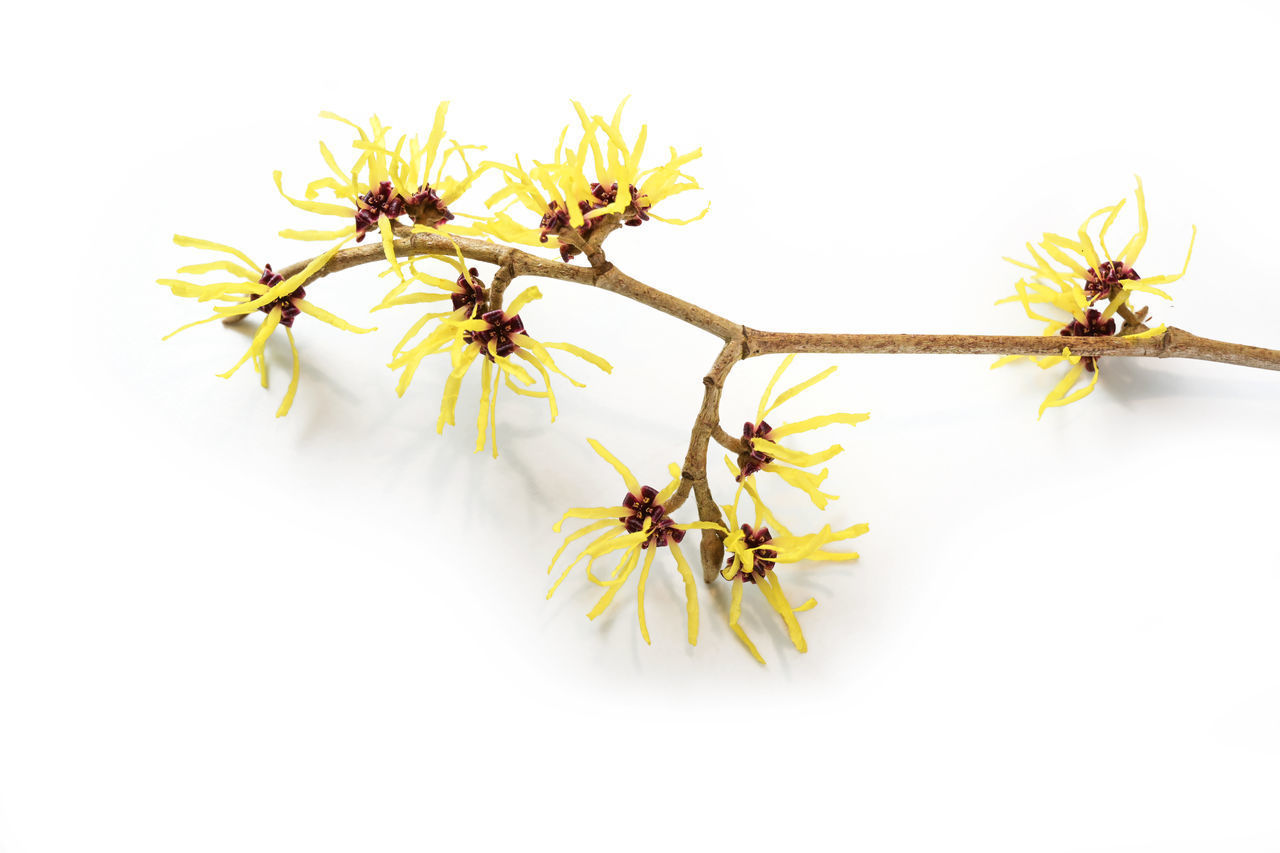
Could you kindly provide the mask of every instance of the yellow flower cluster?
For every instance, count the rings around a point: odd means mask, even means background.
[[[566,125],[550,162],[535,161],[527,170],[518,156],[514,165],[489,162],[482,165],[500,170],[506,184],[486,200],[489,208],[506,202],[506,206],[476,225],[484,232],[507,242],[559,248],[563,259],[569,261],[605,217],[618,216],[626,225],[637,226],[650,219],[682,225],[699,219],[709,211],[709,204],[698,215],[685,219],[666,219],[653,213],[652,207],[675,195],[700,188],[696,181],[682,171],[682,167],[701,156],[701,148],[681,155],[672,147],[666,162],[643,170],[641,160],[646,151],[647,127],[642,127],[634,141],[628,143],[621,126],[624,99],[609,122],[599,115],[590,116],[581,104],[574,102],[582,133],[573,149],[565,145],[570,128]],[[539,218],[537,227],[525,226],[506,212],[514,204]]]
[[[803,653],[808,649],[795,614],[816,606],[812,599],[795,608],[789,602],[774,567],[808,560],[833,561],[857,559],[857,553],[828,551],[826,546],[865,534],[869,528],[865,523],[834,531],[827,525],[815,534],[794,535],[762,501],[753,476],[764,471],[805,492],[820,509],[836,496],[821,493],[818,488],[829,472],[804,470],[829,460],[844,449],[837,444],[812,455],[781,445],[784,438],[835,424],[858,425],[869,415],[840,413],[813,417],[772,428],[763,419],[777,408],[832,374],[834,366],[774,396],[774,388],[794,359],[789,355],[770,379],[757,410],[757,422],[746,424],[739,467],[727,456],[724,461],[739,484],[734,504],[723,506],[729,527],[713,522],[677,523],[669,516],[667,504],[678,491],[682,471],[674,464],[670,466],[671,481],[661,490],[641,485],[628,469],[596,441],[590,440],[592,448],[620,472],[628,491],[619,505],[571,508],[555,526],[556,533],[568,518],[595,520],[567,536],[548,568],[550,574],[570,544],[589,534],[597,534],[564,569],[552,586],[548,599],[576,566],[586,560],[587,579],[607,590],[587,616],[593,620],[605,610],[637,566],[641,567],[637,602],[643,638],[650,642],[644,615],[644,589],[658,547],[669,547],[685,584],[691,644],[696,640],[698,606],[693,575],[678,546],[688,529],[714,530],[722,536],[727,561],[720,575],[732,584],[729,626],[759,663],[765,661],[741,625],[744,583],[756,586],[769,606],[782,618],[795,648]],[[624,553],[610,575],[600,579],[593,570],[597,559],[620,551]],[[754,525],[739,523],[739,505],[745,492],[755,507]]]
[[[549,350],[569,353],[610,374],[613,366],[597,355],[570,343],[540,341],[528,334],[519,312],[542,295],[536,287],[529,287],[516,296],[506,308],[482,312],[488,293],[476,270],[444,257],[445,262],[456,263],[462,275],[453,283],[412,270],[415,279],[445,292],[402,295],[395,289],[379,307],[450,298],[454,311],[428,314],[418,320],[396,346],[389,366],[401,371],[396,393],[403,396],[425,356],[449,353],[451,368],[445,386],[436,432],[454,424],[455,409],[464,378],[474,364],[480,360],[481,401],[478,418],[476,452],[490,445],[493,456],[497,457],[496,413],[497,395],[501,385],[522,396],[547,399],[552,422],[558,414],[550,373],[558,374],[577,387],[584,387],[559,368]],[[516,359],[530,366],[542,380],[540,388],[532,375]],[[436,327],[423,335],[428,322],[437,321]]]
[[[489,305],[489,295],[476,269],[466,266],[459,250],[455,257],[417,254],[403,261],[404,241],[397,247],[396,238],[422,232],[461,236],[495,234],[494,217],[474,217],[451,208],[483,173],[496,168],[510,190],[510,167],[492,163],[473,166],[468,153],[484,149],[448,138],[445,127],[448,103],[441,102],[426,138],[395,133],[375,115],[365,127],[328,111],[320,114],[355,131],[348,158],[322,141],[319,148],[328,173],[308,183],[301,199],[285,193],[281,171],[272,174],[278,191],[290,204],[307,212],[343,219],[342,227],[332,230],[281,230],[281,237],[333,243],[299,273],[284,278],[256,265],[236,248],[180,236],[174,238],[181,245],[212,249],[237,259],[183,267],[180,273],[229,272],[237,281],[203,284],[177,279],[160,279],[178,295],[222,302],[204,322],[260,310],[267,315],[245,356],[227,375],[250,359],[266,384],[265,343],[277,326],[284,327],[292,345],[292,321],[298,313],[307,313],[350,331],[364,332],[307,302],[303,285],[322,270],[345,245],[376,232],[396,285],[373,310],[438,301],[452,301],[451,310],[428,313],[417,320],[395,346],[388,367],[401,372],[396,391],[403,396],[425,356],[448,352],[451,362],[436,430],[452,423],[462,381],[473,364],[480,362],[482,392],[477,451],[492,443],[496,456],[496,396],[502,383],[519,395],[546,399],[554,421],[557,407],[549,375],[556,373],[581,386],[562,371],[549,351],[565,351],[609,373],[609,362],[573,344],[540,341],[525,330],[519,311],[542,294],[529,287],[504,309]],[[575,104],[584,126],[583,155],[593,150],[600,178],[623,181],[622,201],[610,200],[593,217],[629,209],[645,216],[652,203],[696,186],[678,168],[699,154],[674,155],[666,165],[640,173],[638,165],[643,150],[645,130],[633,147],[620,138],[621,106],[612,123],[588,117],[580,105]],[[427,260],[453,266],[457,279],[444,278],[423,269]],[[296,391],[298,372],[296,347],[294,377],[278,414],[288,413]],[[554,170],[567,189],[590,184],[570,179],[562,162]],[[637,181],[650,194],[643,200],[629,197]],[[533,173],[543,179],[549,173],[538,165]],[[459,225],[458,216],[477,224]]]
[[[1044,336],[1109,336],[1117,334],[1117,313],[1134,327],[1119,329],[1123,337],[1145,337],[1163,334],[1165,327],[1145,328],[1145,312],[1132,314],[1130,298],[1136,292],[1171,299],[1161,287],[1179,279],[1186,273],[1195,239],[1194,227],[1184,266],[1178,274],[1141,277],[1134,268],[1148,237],[1148,220],[1142,183],[1139,178],[1136,189],[1137,229],[1115,256],[1108,250],[1107,237],[1127,199],[1099,209],[1088,216],[1077,230],[1075,239],[1054,233],[1045,233],[1039,245],[1026,244],[1032,263],[1009,258],[1004,259],[1030,273],[1015,284],[1016,293],[995,303],[1021,303],[1029,318],[1045,323]],[[1061,355],[1031,358],[1042,370],[1066,362],[1072,366],[1046,397],[1038,410],[1041,417],[1047,408],[1066,405],[1091,394],[1098,380],[1097,358],[1074,356],[1066,346]],[[1025,356],[1007,356],[996,361],[991,367],[1001,367]],[[1086,371],[1092,376],[1084,387],[1075,387]],[[1089,229],[1101,219],[1096,242]],[[1048,308],[1060,315],[1052,318],[1039,312]],[[1106,301],[1101,309],[1094,306]],[[1045,306],[1036,311],[1032,306]]]
[[[234,280],[203,284],[180,279],[159,279],[158,283],[168,287],[175,295],[197,299],[201,302],[228,302],[233,304],[215,306],[212,315],[181,327],[165,337],[167,339],[188,328],[217,320],[224,320],[260,311],[267,314],[255,334],[248,349],[237,363],[220,377],[228,378],[250,359],[264,388],[269,384],[265,351],[268,339],[279,328],[284,328],[292,354],[291,378],[284,398],[276,413],[278,418],[287,414],[295,397],[300,377],[300,361],[292,330],[293,322],[300,313],[308,315],[345,331],[367,333],[375,329],[356,327],[308,301],[303,286],[337,251],[337,246],[315,259],[302,270],[286,279],[272,271],[271,265],[260,266],[239,250],[223,244],[175,234],[174,241],[181,246],[211,251],[231,257],[179,268],[179,274],[199,275],[217,272],[230,274]]]
[[[678,524],[667,515],[664,505],[675,493],[681,480],[680,468],[674,464],[669,466],[671,481],[661,490],[642,484],[627,467],[595,439],[587,439],[592,449],[619,473],[627,490],[618,505],[603,507],[578,507],[568,510],[553,528],[558,533],[567,519],[584,519],[593,521],[568,535],[548,566],[548,575],[571,543],[591,534],[597,534],[565,568],[547,593],[548,600],[572,570],[585,559],[588,580],[606,590],[587,616],[594,621],[605,610],[636,569],[640,569],[637,590],[638,616],[642,636],[647,644],[650,640],[645,614],[645,591],[650,571],[660,548],[666,548],[670,553],[683,580],[686,597],[687,637],[690,645],[696,645],[699,627],[699,609],[694,574],[679,546],[688,529],[722,529],[716,524],[705,522]],[[611,572],[602,579],[592,571],[597,559],[620,552],[621,556]]]
[[[728,561],[720,576],[733,583],[729,617],[730,627],[760,664],[765,661],[740,624],[744,584],[749,583],[757,588],[771,608],[782,618],[794,647],[800,652],[807,652],[807,645],[795,614],[812,609],[817,603],[812,597],[795,608],[789,603],[774,569],[779,564],[792,564],[804,561],[847,561],[859,558],[857,552],[835,552],[824,550],[825,546],[865,534],[870,529],[867,524],[858,524],[836,532],[826,525],[817,533],[798,536],[786,528],[766,506],[749,480],[742,480],[734,504],[722,506],[728,521],[728,530],[723,544]],[[739,506],[744,491],[749,495],[755,510],[754,524],[740,523]],[[741,471],[726,457],[726,464],[736,477]]]

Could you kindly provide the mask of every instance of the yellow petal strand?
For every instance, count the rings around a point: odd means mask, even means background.
[[[606,373],[611,373],[613,368],[609,362],[594,353],[572,344],[560,342],[541,342],[544,347],[563,351],[571,354],[595,366]]]
[[[541,299],[542,295],[536,286],[530,286],[520,293],[504,310],[507,316],[515,316],[521,309],[534,300]]]
[[[689,645],[696,646],[699,629],[699,606],[697,596],[697,584],[692,569],[683,554],[677,543],[670,541],[668,545],[676,562],[685,586],[688,636]]]
[[[386,259],[401,281],[405,280],[404,274],[396,255],[394,240],[393,224],[390,218],[384,215],[378,218],[378,227],[382,245]]]
[[[790,536],[791,532],[771,511],[761,498],[753,483],[745,479],[740,486],[751,496],[757,513],[757,528],[762,523],[767,524],[775,535]]]
[[[756,661],[761,664],[767,663],[760,654],[756,647],[739,624],[743,591],[743,582],[739,576],[733,580],[733,587],[730,610],[729,624],[734,633],[747,648]]]
[[[481,381],[482,389],[477,422],[477,439],[475,452],[481,452],[485,447],[490,409],[490,401],[493,363],[486,359],[482,363]]]
[[[712,206],[709,202],[701,212],[692,217],[682,219],[672,218],[667,218],[654,214],[651,210],[647,213],[652,218],[663,223],[681,226],[686,225],[699,220],[706,216]]]
[[[799,433],[809,431],[838,423],[853,426],[866,421],[871,416],[867,413],[857,414],[838,413],[829,415],[819,416],[773,428],[770,433],[770,439],[775,440]]]
[[[1128,266],[1133,266],[1146,242],[1148,234],[1148,219],[1145,204],[1145,197],[1141,179],[1134,176],[1137,183],[1135,194],[1137,201],[1138,229],[1121,252],[1119,260]]]
[[[818,509],[825,509],[828,501],[834,499],[838,496],[823,493],[817,488],[828,475],[827,468],[815,473],[770,463],[762,469],[778,476],[790,485],[805,492]]]
[[[606,609],[638,563],[641,549],[638,545],[634,545],[626,554],[615,573],[617,576],[616,580],[610,582],[609,588],[587,615],[590,620],[594,620]]]
[[[242,357],[230,370],[218,375],[222,378],[229,378],[250,358],[263,353],[267,339],[279,323],[283,309],[276,305],[260,325],[248,349]]]
[[[304,284],[337,253],[343,244],[341,243],[332,247],[308,263],[304,269],[268,289],[252,300],[235,306],[218,306],[213,310],[226,314],[247,314],[263,305],[273,302],[292,293]]]
[[[228,272],[237,275],[251,283],[257,283],[261,277],[261,271],[254,271],[231,261],[222,260],[184,266],[176,270],[180,274],[198,275],[214,271]]]
[[[652,644],[646,622],[644,604],[646,586],[649,572],[657,552],[658,547],[649,547],[647,551],[641,571],[638,583],[637,597],[638,607],[638,617],[642,636],[646,644]]]
[[[989,369],[995,369],[1025,358],[1025,356],[1019,355],[1012,355],[1008,356],[1004,356],[991,364]]]
[[[314,213],[353,218],[356,212],[354,208],[345,206],[322,202],[304,200],[292,198],[285,193],[282,186],[282,172],[278,170],[273,172],[273,179],[280,195],[297,208]]]
[[[242,260],[251,268],[259,270],[263,268],[254,262],[239,250],[227,245],[188,236],[175,234],[173,240],[175,244],[185,247],[202,249],[230,254]]]
[[[437,422],[437,432],[442,434],[445,424],[453,425],[456,406],[462,379],[479,352],[479,346],[474,344],[466,347],[461,356],[459,365],[453,369],[447,379],[442,399],[441,410]]]
[[[789,389],[778,396],[766,412],[766,415],[797,395],[812,386],[826,378],[836,371],[837,366],[831,366],[825,370]]]
[[[304,299],[296,299],[292,302],[301,312],[342,330],[361,334],[376,331],[376,327],[367,328],[357,327]]]
[[[795,358],[795,354],[790,354],[785,357],[769,381],[762,395],[759,403],[755,420],[757,424],[764,419],[765,415],[769,408],[768,402],[773,389],[779,379]]]
[[[185,330],[193,327],[217,320],[223,319],[223,315],[215,314],[214,315],[184,325],[163,337],[162,340],[167,340],[172,337]]]
[[[300,360],[293,334],[290,327],[285,327],[286,334],[290,345],[292,357],[292,371],[289,385],[281,404],[276,413],[276,417],[282,417],[288,414],[297,391],[300,375]]]
[[[620,525],[616,516],[606,516],[567,535],[548,566],[547,573],[550,574],[558,560],[571,543],[591,533],[608,527]],[[571,516],[567,513],[553,528],[554,532],[559,532],[563,522]],[[593,511],[606,508],[582,508],[588,511]],[[580,517],[591,517],[589,516],[576,516]]]
[[[815,453],[806,453],[787,448],[772,441],[758,437],[751,440],[753,448],[760,450],[780,461],[802,467],[809,467],[828,461],[843,451],[843,447],[837,444],[829,447],[823,451]]]
[[[616,519],[606,519],[584,527],[567,536],[564,542],[560,547],[548,568],[548,574],[550,574],[558,560],[570,543],[593,532],[617,525]],[[545,597],[549,600],[559,586],[578,562],[576,559],[568,565],[553,584]]]
[[[1084,370],[1084,362],[1079,362],[1074,365],[1057,385],[1051,390],[1042,403],[1039,409],[1038,419],[1042,417],[1046,408],[1063,405],[1063,398]],[[1094,380],[1096,381],[1096,368]]]
[[[807,651],[807,644],[804,638],[798,621],[794,615],[794,611],[785,596],[780,583],[775,576],[775,572],[765,572],[764,584],[757,584],[770,603],[783,619],[788,629],[789,636],[795,647],[799,652],[803,653]]]
[[[673,479],[664,489],[663,488],[655,499],[655,503],[660,505],[665,503],[678,489],[682,478],[681,468],[672,462],[667,468]]]
[[[424,184],[429,178],[429,171],[436,159],[440,144],[445,136],[445,122],[450,101],[443,101],[438,104],[431,131],[428,138],[423,157],[423,173],[421,177]]]
[[[623,479],[629,492],[639,498],[641,491],[641,485],[632,472],[597,440],[588,437],[588,442],[594,451],[613,467]]]
[[[1109,210],[1110,211],[1099,232],[1099,245],[1101,246],[1103,253],[1110,262],[1113,258],[1106,245],[1106,237],[1108,232],[1127,200],[1123,198],[1119,203],[1109,208],[1105,208],[1098,213]]]
[[[1126,339],[1135,338],[1145,338],[1156,337],[1162,335],[1167,331],[1167,327],[1163,324],[1142,332],[1122,336]]]
[[[1079,389],[1069,395],[1064,397],[1059,401],[1052,405],[1066,405],[1078,401],[1091,393],[1096,385],[1099,377],[1099,372],[1095,363],[1095,369],[1092,373],[1092,377],[1088,385],[1081,389]]]

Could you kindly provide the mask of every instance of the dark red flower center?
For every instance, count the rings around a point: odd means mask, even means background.
[[[768,422],[762,421],[757,425],[747,421],[744,425],[742,440],[747,449],[743,453],[739,454],[738,461],[740,472],[736,479],[740,482],[743,478],[751,476],[773,461],[773,457],[754,448],[752,439],[757,438],[768,439],[772,429]]]
[[[1084,322],[1075,318],[1060,331],[1061,336],[1081,337],[1104,336],[1114,335],[1116,331],[1116,323],[1113,317],[1103,320],[1101,312],[1091,308],[1086,311]],[[1093,372],[1096,368],[1097,357],[1085,356],[1083,360],[1087,371]]]
[[[540,241],[545,243],[550,236],[570,228],[570,217],[568,209],[556,201],[552,201],[540,224]],[[603,208],[617,201],[618,191],[617,181],[608,187],[594,181],[591,186],[591,199],[578,202],[579,210],[585,217],[589,212]],[[647,212],[651,205],[646,199],[638,197],[636,187],[629,185],[631,201],[622,215],[626,217],[623,224],[630,226],[637,226],[650,219]],[[602,216],[588,219],[575,231],[583,240],[587,240],[602,220]],[[567,262],[580,252],[577,248],[562,241],[560,252],[562,259]]]
[[[525,333],[525,327],[519,315],[508,317],[500,308],[481,315],[480,319],[488,323],[488,328],[466,332],[463,339],[467,343],[479,343],[483,352],[490,361],[494,361],[496,357],[508,357],[518,349],[517,344],[512,340],[514,336]],[[496,345],[491,352],[489,345],[491,340]]]
[[[450,212],[434,188],[424,184],[409,199],[405,200],[404,205],[405,210],[415,223],[436,227],[456,217]]]
[[[742,564],[741,578],[754,584],[764,579],[765,573],[773,570],[778,555],[776,550],[769,548],[761,547],[772,541],[771,533],[766,525],[757,529],[747,524],[742,524],[741,529],[744,535],[744,546],[749,549],[759,549],[754,551],[754,562],[752,571],[746,572],[746,563]],[[738,557],[731,555],[726,564],[726,568],[731,568]]]
[[[391,181],[383,181],[377,186],[358,198],[355,214],[357,242],[362,241],[368,231],[376,229],[380,218],[384,216],[393,220],[407,213],[416,224],[423,224],[435,227],[454,218],[436,191],[428,185],[423,185],[407,200],[395,190]]]
[[[477,310],[484,307],[487,301],[487,292],[483,283],[480,279],[476,268],[470,268],[468,272],[469,276],[459,276],[456,283],[464,290],[451,294],[452,307],[456,310],[464,308],[468,308],[467,315],[468,319],[473,318]]]
[[[291,293],[259,306],[258,310],[269,314],[277,305],[281,310],[280,324],[290,328],[301,311],[295,304],[293,300],[305,298],[305,291],[304,287],[299,287]],[[267,264],[258,283],[268,287],[272,287],[284,281],[283,277],[273,271],[271,265]]]
[[[641,543],[642,548],[667,546],[671,541],[678,543],[682,541],[686,531],[675,527],[675,522],[665,515],[664,506],[655,502],[659,492],[651,486],[643,486],[639,496],[628,492],[621,504],[629,510],[630,514],[619,519],[628,533],[637,533],[644,530],[646,520],[650,524],[647,538]]]
[[[1121,282],[1128,280],[1138,280],[1140,277],[1133,268],[1128,266],[1121,262],[1109,261],[1100,264],[1098,268],[1091,268],[1087,271],[1084,290],[1091,304],[1103,297],[1110,298],[1118,293],[1122,287]]]

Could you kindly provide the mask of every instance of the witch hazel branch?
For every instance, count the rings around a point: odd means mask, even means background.
[[[250,364],[263,387],[269,386],[266,346],[282,329],[292,355],[292,370],[276,416],[287,415],[299,390],[300,366],[295,323],[310,336],[314,320],[357,335],[376,331],[344,321],[311,300],[320,280],[355,267],[375,265],[391,285],[371,311],[422,311],[389,352],[399,394],[444,375],[436,432],[454,424],[463,383],[478,375],[480,394],[475,447],[498,455],[498,397],[512,394],[542,401],[556,420],[556,386],[583,386],[569,371],[612,371],[609,361],[570,342],[547,341],[538,335],[537,286],[516,287],[518,279],[550,279],[605,290],[700,329],[723,342],[702,380],[705,392],[682,457],[655,479],[640,479],[600,441],[589,437],[586,444],[623,482],[598,505],[571,507],[555,525],[575,524],[546,570],[554,576],[548,598],[575,572],[601,592],[588,617],[600,616],[634,580],[637,621],[644,640],[650,642],[644,595],[652,571],[676,571],[685,592],[688,643],[696,644],[700,630],[699,583],[729,585],[728,627],[759,662],[764,662],[745,625],[763,616],[781,620],[796,651],[807,651],[800,620],[817,602],[790,599],[781,581],[796,565],[856,560],[847,543],[869,531],[865,523],[837,529],[807,519],[779,518],[765,498],[779,489],[799,490],[820,514],[837,497],[824,491],[828,463],[844,450],[837,442],[816,453],[795,447],[795,436],[843,431],[868,419],[867,413],[805,413],[802,394],[831,375],[835,366],[797,380],[791,369],[796,354],[985,354],[998,356],[993,368],[1028,359],[1052,377],[1038,414],[1087,398],[1099,382],[1103,358],[1188,358],[1280,371],[1280,351],[1204,338],[1154,321],[1151,310],[1188,271],[1195,229],[1180,270],[1150,275],[1143,257],[1149,225],[1142,183],[1135,190],[1136,229],[1121,243],[1112,234],[1127,198],[1090,213],[1072,235],[1047,233],[1011,263],[1022,273],[1006,302],[1042,325],[1038,335],[840,334],[756,330],[635,279],[609,261],[604,246],[613,234],[657,222],[684,226],[708,214],[709,205],[667,215],[701,186],[687,171],[701,150],[653,155],[646,126],[630,137],[623,130],[623,102],[608,119],[573,103],[575,115],[546,159],[484,160],[484,146],[462,143],[446,134],[447,103],[440,104],[426,137],[397,134],[374,115],[365,126],[322,112],[349,134],[344,146],[319,145],[325,171],[290,196],[278,171],[275,185],[286,202],[337,227],[281,230],[280,237],[324,247],[307,259],[276,269],[227,244],[178,235],[175,243],[207,253],[210,259],[179,268],[179,277],[158,280],[176,295],[210,304],[211,312],[171,333],[216,321],[231,325],[262,314],[248,348],[223,378]],[[726,423],[720,397],[732,369],[745,359],[782,356],[754,411]],[[735,485],[730,494],[714,495],[708,472],[722,465]],[[425,362],[436,378],[418,377]],[[694,562],[684,552],[697,539]]]

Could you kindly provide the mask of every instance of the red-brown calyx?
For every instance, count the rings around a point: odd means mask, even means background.
[[[299,287],[291,293],[259,306],[258,310],[268,314],[276,307],[281,308],[280,324],[286,327],[291,327],[294,321],[301,311],[293,301],[305,298],[305,291],[304,287]],[[271,265],[267,264],[258,283],[270,288],[284,281],[283,277],[273,271]]]
[[[740,472],[736,479],[740,482],[743,478],[751,476],[773,461],[773,457],[754,448],[752,439],[757,438],[768,439],[773,428],[766,422],[762,420],[758,425],[748,421],[743,426],[742,441],[747,450],[739,454],[738,461]]]
[[[1117,295],[1122,288],[1122,282],[1126,280],[1138,280],[1140,277],[1133,268],[1119,261],[1107,261],[1102,263],[1096,268],[1090,268],[1086,274],[1086,282],[1083,288],[1091,304],[1101,298],[1111,298]]]
[[[591,183],[591,200],[578,201],[578,207],[584,218],[583,225],[574,230],[583,241],[587,241],[604,217],[585,218],[587,214],[617,202],[618,185],[615,181],[611,186],[606,187],[599,183]],[[559,236],[572,228],[568,209],[553,199],[540,223],[540,241],[545,243],[550,236]],[[622,223],[629,226],[638,226],[649,219],[647,212],[651,204],[637,197],[637,190],[633,185],[629,185],[631,201],[621,215],[625,218]],[[566,263],[579,253],[580,249],[561,239],[560,253]]]
[[[451,303],[455,311],[463,308],[467,309],[467,319],[473,318],[478,310],[485,306],[488,296],[486,288],[480,278],[476,268],[470,268],[467,275],[459,276],[456,283],[463,289],[451,295]]]
[[[684,539],[685,531],[676,527],[674,522],[666,516],[664,506],[655,502],[659,492],[651,486],[643,486],[639,496],[628,492],[621,504],[632,512],[619,520],[629,533],[638,533],[645,529],[645,522],[649,522],[647,538],[641,544],[642,548],[667,546],[671,542],[679,543]]]
[[[391,181],[382,181],[379,185],[358,198],[355,214],[357,242],[362,242],[368,231],[377,229],[379,219],[385,216],[393,221],[406,214],[417,224],[436,227],[454,218],[436,191],[428,185],[422,185],[408,200],[395,190]]]
[[[764,579],[765,573],[773,570],[778,553],[775,549],[761,547],[772,541],[771,533],[766,525],[757,529],[745,523],[740,527],[744,535],[743,543],[747,549],[754,549],[753,569],[748,573],[745,562],[741,564],[741,570],[738,575],[744,580],[754,584]],[[726,564],[726,568],[732,568],[739,556],[730,556]]]
[[[525,333],[525,327],[519,315],[508,317],[500,308],[483,314],[479,318],[488,324],[488,328],[464,332],[465,343],[480,343],[482,351],[490,361],[495,361],[495,357],[508,357],[518,349],[517,344],[512,340],[514,336]],[[489,343],[494,342],[494,348],[490,348]]]
[[[1084,321],[1074,319],[1059,332],[1060,336],[1081,337],[1104,336],[1113,336],[1116,331],[1116,323],[1113,317],[1103,320],[1101,312],[1091,308],[1086,311]],[[1086,369],[1091,372],[1096,369],[1097,357],[1086,356],[1082,358]]]

